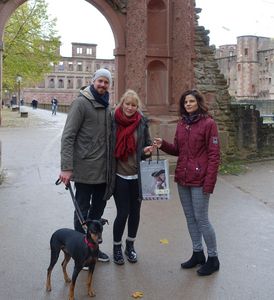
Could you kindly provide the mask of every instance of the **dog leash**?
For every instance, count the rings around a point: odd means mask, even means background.
[[[80,208],[76,200],[72,187],[70,181],[69,184],[64,188],[67,190],[69,190],[71,196],[75,209],[76,214],[81,225],[85,232],[86,232],[86,221],[85,221],[80,209]],[[55,183],[57,185],[61,184],[63,182],[58,178]]]

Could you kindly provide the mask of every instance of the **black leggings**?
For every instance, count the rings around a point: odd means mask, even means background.
[[[138,198],[139,198],[138,179],[130,180],[124,179],[116,175],[116,182],[114,194],[114,198],[117,210],[117,214],[116,218],[114,222],[113,231],[113,235],[114,243],[119,243],[121,242],[127,220],[128,220],[128,237],[129,237],[135,240],[139,224],[141,203]]]
[[[87,219],[98,220],[102,217],[106,205],[106,201],[102,200],[105,193],[106,185],[105,183],[101,184],[90,184],[76,183],[75,181],[76,192],[75,197],[80,209],[83,216],[85,220]],[[75,212],[74,213],[74,228],[78,231],[84,233],[84,231],[81,225]]]

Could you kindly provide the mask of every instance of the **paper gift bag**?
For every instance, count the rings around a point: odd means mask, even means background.
[[[158,160],[148,160],[140,162],[141,180],[142,192],[143,196],[143,200],[169,200],[170,196],[169,179],[169,164],[168,160],[156,159]]]

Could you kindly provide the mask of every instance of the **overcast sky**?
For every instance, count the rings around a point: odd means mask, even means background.
[[[196,0],[196,7],[202,8],[202,12],[200,14],[199,24],[210,30],[210,44],[214,44],[218,46],[226,44],[236,44],[236,40],[237,36],[246,35],[254,35],[274,38],[274,0]]]
[[[210,44],[214,44],[218,46],[225,44],[236,44],[236,36],[247,35],[256,35],[270,37],[274,37],[274,0],[196,0],[196,7],[202,8],[200,15],[199,24],[210,30]],[[113,58],[114,41],[113,34],[109,25],[104,16],[94,7],[89,3],[84,0],[45,0],[49,4],[48,11],[52,17],[57,17],[58,22],[57,25],[62,42],[61,55],[66,56],[71,56],[71,42],[93,43],[97,44],[97,58]]]

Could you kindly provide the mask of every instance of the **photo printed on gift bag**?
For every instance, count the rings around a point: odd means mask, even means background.
[[[160,160],[156,161],[152,160],[153,161],[141,161],[140,165],[141,173],[141,180],[142,186],[143,200],[168,200],[170,192],[169,187],[169,177],[168,160]]]

